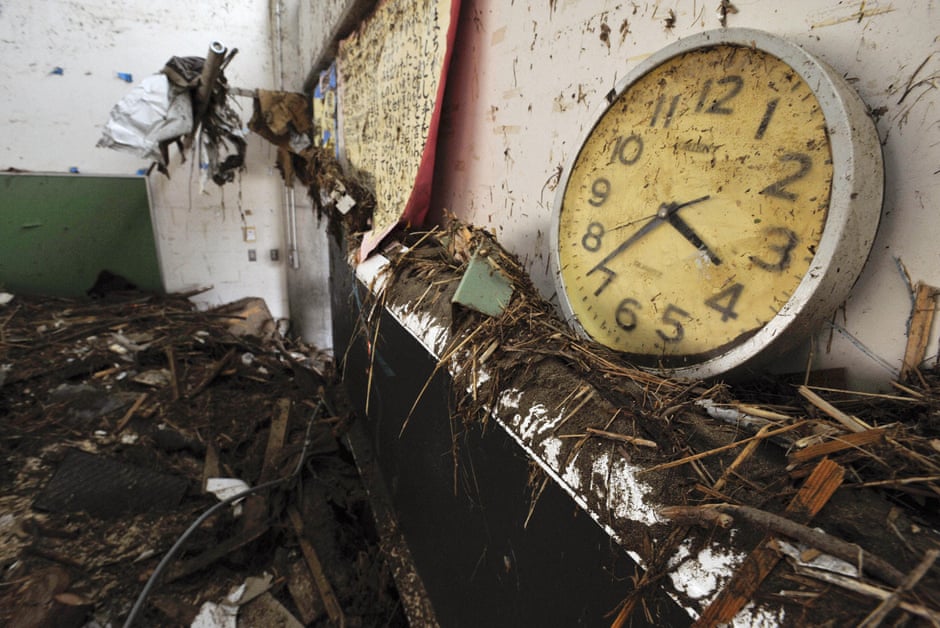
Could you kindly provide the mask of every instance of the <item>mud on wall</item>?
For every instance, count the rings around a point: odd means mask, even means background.
[[[555,290],[549,267],[550,216],[561,168],[573,155],[612,86],[639,61],[667,44],[697,32],[726,26],[759,28],[798,43],[845,75],[875,113],[886,161],[886,197],[881,225],[869,262],[844,307],[816,337],[814,367],[850,366],[850,385],[877,385],[896,375],[903,354],[911,303],[908,287],[898,268],[901,261],[913,280],[940,286],[940,250],[935,243],[940,231],[940,117],[940,41],[932,25],[940,21],[940,6],[930,0],[911,0],[907,2],[812,0],[777,3],[756,0],[728,3],[687,0],[644,2],[559,0],[511,3],[464,0],[442,121],[434,209],[447,208],[465,221],[492,229],[507,248],[521,257],[543,295],[552,298]],[[791,356],[786,367],[800,372],[805,366],[809,343]],[[927,351],[931,360],[937,353],[937,329]]]

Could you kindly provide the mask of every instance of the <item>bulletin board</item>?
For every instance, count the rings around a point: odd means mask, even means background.
[[[352,173],[374,191],[376,201],[372,233],[365,238],[361,252],[365,256],[399,221],[413,226],[423,224],[430,201],[438,124],[447,68],[451,54],[459,9],[459,0],[383,0],[358,31],[340,43],[338,54],[341,115],[341,153]]]

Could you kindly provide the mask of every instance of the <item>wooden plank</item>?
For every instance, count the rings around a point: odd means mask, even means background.
[[[938,292],[937,288],[918,282],[915,288],[915,300],[910,319],[907,344],[900,374],[900,380],[906,380],[917,369],[924,359],[937,306],[936,297]]]
[[[749,602],[763,582],[780,560],[780,555],[771,548],[771,537],[767,536],[753,552],[751,552],[719,594],[706,609],[694,626],[709,627],[729,622]],[[827,458],[819,462],[810,476],[785,510],[788,517],[800,523],[808,523],[822,508],[842,483],[844,472],[842,467]]]
[[[287,398],[280,398],[277,402],[275,415],[272,420],[265,451],[263,465],[259,482],[264,482],[274,479],[277,471],[277,465],[286,437],[291,406],[291,400]]]
[[[847,449],[859,447],[883,441],[885,434],[885,428],[876,428],[862,432],[836,436],[830,441],[806,447],[789,455],[790,463],[797,464]]]
[[[330,620],[342,628],[345,624],[345,616],[331,585],[323,569],[315,548],[303,534],[303,523],[299,513],[294,506],[287,507],[287,513],[294,528],[305,559],[311,571]]]
[[[861,432],[872,428],[859,419],[840,410],[811,390],[807,386],[803,385],[798,388],[798,392],[812,404],[826,414],[835,420],[845,428],[851,432]]]

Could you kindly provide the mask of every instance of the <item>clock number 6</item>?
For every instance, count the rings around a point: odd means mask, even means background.
[[[625,331],[633,331],[636,327],[638,319],[636,313],[633,308],[640,308],[639,302],[632,298],[628,298],[621,301],[615,313],[615,319],[618,326]]]
[[[684,329],[680,320],[675,317],[678,316],[689,319],[691,316],[687,312],[670,303],[663,314],[661,320],[672,327],[672,332],[669,336],[660,329],[655,330],[657,334],[664,342],[671,343],[676,343],[681,341],[684,337]]]

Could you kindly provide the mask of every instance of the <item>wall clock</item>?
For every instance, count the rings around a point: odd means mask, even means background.
[[[879,220],[884,187],[881,149],[876,129],[864,103],[840,75],[800,47],[768,33],[749,29],[726,29],[700,33],[665,47],[639,64],[612,91],[577,153],[563,171],[552,216],[552,257],[561,307],[569,323],[584,335],[618,351],[636,365],[683,377],[710,377],[772,357],[809,335],[846,297],[867,258]]]

